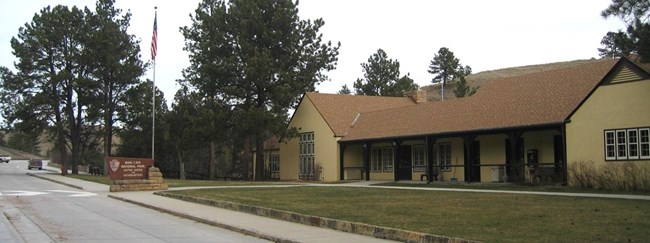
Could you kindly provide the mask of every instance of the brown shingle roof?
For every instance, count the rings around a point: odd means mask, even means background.
[[[416,105],[411,99],[406,97],[386,97],[374,96],[352,95],[325,94],[321,93],[307,92],[306,97],[314,104],[316,108],[323,117],[337,137],[345,136],[352,123],[359,113],[383,110]]]
[[[370,139],[391,138],[435,134],[452,133],[542,125],[559,124],[565,121],[569,116],[592,91],[617,63],[620,59],[603,59],[590,62],[583,65],[495,80],[481,87],[477,93],[473,96],[465,98],[433,102],[397,109],[363,113],[345,137],[340,141],[352,141]]]

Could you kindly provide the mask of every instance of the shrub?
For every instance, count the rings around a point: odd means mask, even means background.
[[[586,162],[581,161],[571,163],[568,167],[569,174],[568,178],[570,186],[597,189],[625,191],[650,191],[650,166],[645,164],[641,165],[633,162],[608,162],[601,166],[591,161]]]

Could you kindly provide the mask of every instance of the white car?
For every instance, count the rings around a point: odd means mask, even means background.
[[[11,159],[11,157],[3,154],[0,154],[0,163],[5,162],[3,163],[8,163]]]

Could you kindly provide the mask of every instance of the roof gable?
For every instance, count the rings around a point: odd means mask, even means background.
[[[613,68],[607,76],[603,79],[602,84],[610,84],[628,82],[637,81],[646,79],[650,79],[650,75],[645,71],[633,63],[625,59],[621,59],[620,63]]]
[[[610,72],[614,66],[618,63],[618,59],[602,59],[592,61],[583,65],[499,79],[493,81],[480,88],[474,96],[438,102],[429,103],[397,109],[362,113],[355,125],[341,141],[351,141],[368,139],[391,138],[435,134],[456,133],[473,131],[499,129],[543,125],[562,124],[592,91]]]
[[[401,107],[412,106],[416,104],[410,98],[406,97],[388,97],[374,96],[352,95],[326,94],[309,92],[304,95],[311,101],[335,135],[341,137],[345,136],[348,130],[359,114],[365,112],[389,109]]]

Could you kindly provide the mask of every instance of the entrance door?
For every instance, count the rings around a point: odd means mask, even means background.
[[[510,179],[508,180],[514,181],[518,181],[519,175],[523,175],[523,166],[522,164],[524,160],[524,139],[518,137],[515,150],[516,151],[515,155],[516,157],[512,159],[510,139],[506,139],[505,142],[506,164],[507,165],[506,174]]]
[[[412,148],[409,144],[404,146],[400,146],[399,149],[399,153],[397,157],[397,161],[398,171],[397,176],[398,176],[397,180],[412,180]]]
[[[464,146],[465,162],[464,160],[465,170],[464,174],[466,182],[480,182],[481,175],[480,172],[480,141],[472,141],[471,146],[469,154],[467,150],[467,146]]]

